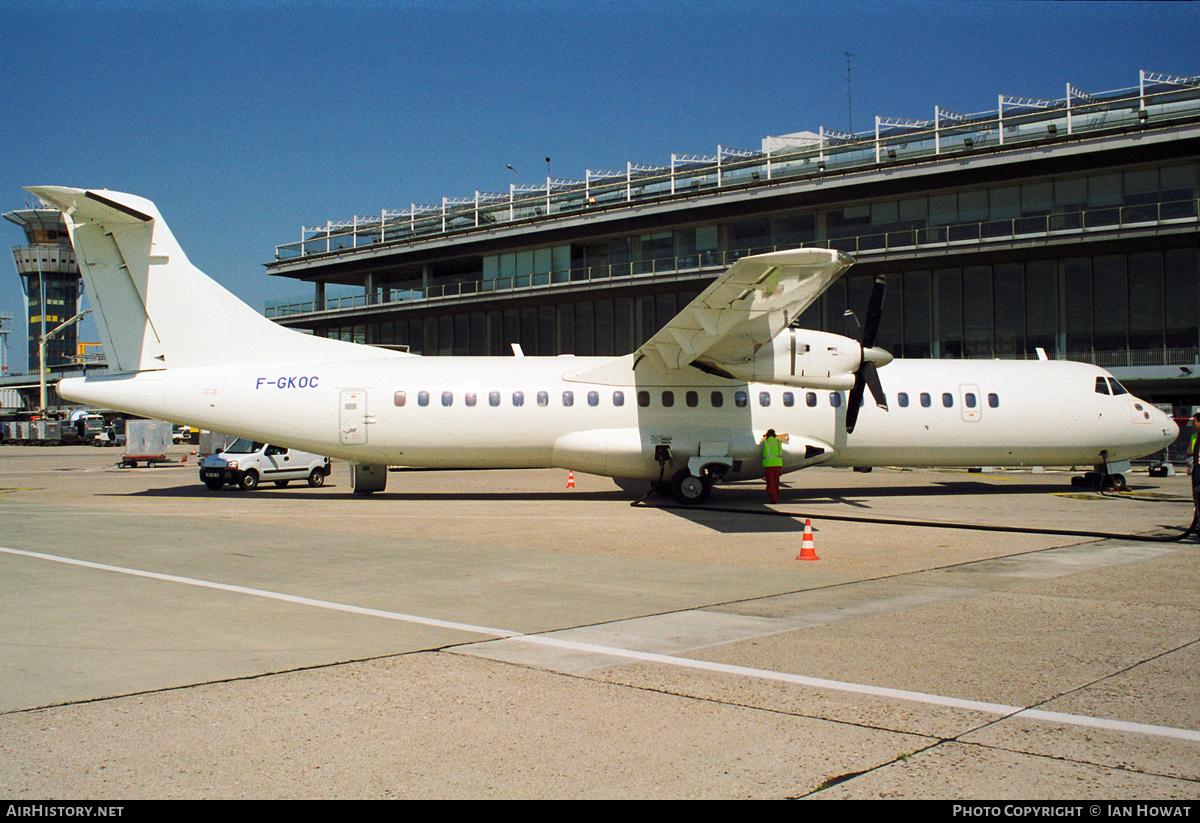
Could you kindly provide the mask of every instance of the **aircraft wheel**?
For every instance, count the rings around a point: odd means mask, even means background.
[[[241,479],[239,484],[239,488],[246,491],[254,490],[258,485],[259,479],[257,473],[250,471],[244,474]]]
[[[1104,490],[1121,491],[1125,491],[1127,487],[1126,479],[1123,475],[1118,473],[1105,476],[1102,487]]]
[[[672,480],[672,491],[677,501],[686,505],[697,505],[703,503],[708,497],[712,489],[711,480],[693,475],[685,469],[677,473]]]
[[[315,488],[323,486],[325,479],[325,474],[319,469],[313,469],[307,480],[309,486]]]

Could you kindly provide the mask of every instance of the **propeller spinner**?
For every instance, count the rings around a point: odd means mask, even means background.
[[[875,403],[885,411],[889,410],[876,367],[885,365],[893,359],[889,353],[874,345],[879,326],[886,287],[885,275],[879,275],[874,282],[865,320],[865,328],[860,326],[852,310],[845,310],[846,335],[860,343],[860,365],[855,374],[855,381],[849,395],[846,417],[846,434],[852,433],[855,427],[865,388],[869,388]]]

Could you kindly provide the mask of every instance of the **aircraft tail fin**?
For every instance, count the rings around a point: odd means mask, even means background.
[[[365,356],[369,349],[293,331],[268,320],[191,264],[152,201],[124,193],[45,186],[26,189],[63,212],[110,367],[125,372],[212,365]]]

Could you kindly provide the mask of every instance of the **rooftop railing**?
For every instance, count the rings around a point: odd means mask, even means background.
[[[506,193],[476,191],[472,198],[443,198],[440,205],[411,204],[409,209],[302,228],[300,241],[276,246],[276,260],[281,262],[385,244],[398,244],[514,224],[594,213],[648,201],[684,197],[737,187],[759,186],[901,163],[913,163],[953,156],[1174,124],[1200,118],[1200,79],[1141,71],[1138,87],[1092,95],[1067,84],[1065,97],[1055,101],[999,95],[997,110],[964,116],[935,105],[933,120],[921,121],[876,117],[874,131],[850,135],[821,127],[818,132],[767,138],[759,151],[718,146],[715,156],[672,155],[669,166],[628,163],[623,171],[587,170],[583,181],[547,177],[544,185],[511,185]]]
[[[515,276],[437,284],[419,290],[409,287],[386,289],[372,299],[366,294],[329,298],[319,305],[314,301],[269,303],[265,312],[268,317],[277,318],[323,312],[355,309],[391,303],[411,303],[467,297],[483,293],[506,293],[583,284],[688,275],[706,272],[719,273],[744,256],[802,246],[837,249],[859,258],[898,253],[913,253],[945,248],[1058,237],[1083,237],[1093,233],[1141,228],[1148,229],[1200,223],[1200,198],[1175,201],[1090,209],[941,226],[920,226],[791,244],[708,251],[632,262],[538,272]]]

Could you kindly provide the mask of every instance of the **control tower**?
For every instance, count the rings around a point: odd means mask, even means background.
[[[76,314],[81,290],[81,279],[75,255],[62,214],[56,209],[27,208],[4,213],[3,217],[25,229],[27,245],[13,247],[12,253],[27,301],[28,329],[28,363],[31,374],[38,369],[38,341],[45,333]],[[45,369],[75,365],[77,351],[77,328],[72,325],[47,341]]]

